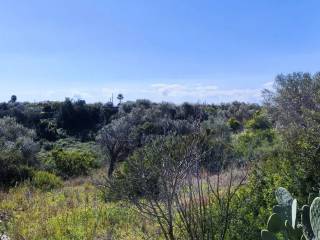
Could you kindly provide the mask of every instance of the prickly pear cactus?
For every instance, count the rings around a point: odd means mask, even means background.
[[[318,197],[313,200],[313,201],[310,208],[310,221],[312,228],[314,234],[317,240],[320,240],[320,197]]]
[[[273,214],[269,217],[268,222],[267,229],[261,232],[261,238],[264,240],[274,239],[273,240],[277,239],[277,236],[281,237],[281,239],[290,240],[320,240],[320,197],[313,202],[312,207],[309,212],[309,206],[305,205],[300,212],[298,208],[297,200],[292,198],[291,194],[284,188],[278,188],[275,193],[278,204],[273,207]],[[312,224],[308,216],[314,214],[314,223]],[[298,223],[297,218],[298,212],[301,213],[301,222]],[[318,231],[319,238],[315,237],[314,231]]]
[[[291,207],[291,224],[293,229],[297,228],[296,227],[296,223],[297,209],[297,201],[295,198],[292,202]]]
[[[304,238],[307,240],[314,240],[315,238],[312,228],[310,220],[310,207],[308,205],[304,205],[302,208],[301,215],[301,222]]]
[[[286,239],[293,240],[300,240],[303,233],[302,234],[302,229],[297,227],[298,228],[293,228],[289,222],[290,221],[286,220],[285,225],[286,232],[285,233]]]
[[[276,191],[275,193],[277,202],[278,202],[278,204],[283,206],[287,206],[292,204],[293,199],[291,195],[288,190],[282,187],[279,187]]]
[[[264,240],[277,240],[276,236],[274,236],[276,235],[272,233],[267,230],[262,230],[261,233],[261,239]]]
[[[277,213],[274,213],[269,217],[267,225],[267,230],[273,233],[277,233],[283,230],[285,227],[284,223],[281,218]]]
[[[313,201],[316,197],[319,197],[319,193],[318,193],[312,192],[314,193],[309,193],[308,200],[308,205],[311,205]]]
[[[288,218],[289,214],[289,206],[287,206],[275,205],[273,208],[273,213],[277,213],[281,218],[284,221]]]
[[[292,223],[293,218],[292,214],[293,210],[292,209],[292,205],[294,200],[291,195],[285,188],[281,187],[280,186],[275,192],[276,199],[278,203],[278,205],[274,206],[273,211],[281,216],[281,217],[284,223],[287,219],[291,225]]]

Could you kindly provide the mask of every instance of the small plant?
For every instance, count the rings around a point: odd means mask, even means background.
[[[35,172],[33,177],[32,180],[32,185],[44,191],[48,191],[53,189],[61,187],[63,184],[61,178],[51,173],[44,171],[38,171],[36,172]]]
[[[298,240],[302,239],[307,240],[320,240],[320,196],[310,195],[309,198],[309,202],[312,202],[310,208],[308,205],[304,205],[301,209],[298,209],[297,200],[292,198],[291,194],[284,188],[280,187],[275,193],[278,204],[273,207],[273,214],[269,217],[267,225],[267,229],[261,231],[261,236],[262,240],[277,240],[279,235],[283,238],[287,240]],[[301,220],[297,219],[297,215],[301,217]]]

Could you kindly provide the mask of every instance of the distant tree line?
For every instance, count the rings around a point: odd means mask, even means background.
[[[123,102],[123,94],[118,95],[119,104],[115,106],[112,102],[88,104],[83,100],[73,100],[67,97],[64,102],[50,101],[33,103],[27,102],[19,102],[18,97],[13,95],[9,101],[0,103],[0,119],[11,118],[10,122],[5,120],[4,124],[14,121],[13,126],[21,127],[33,132],[32,141],[37,144],[40,152],[40,157],[53,148],[63,139],[67,142],[70,137],[80,142],[96,142],[101,148],[108,166],[108,175],[111,176],[120,163],[124,161],[137,149],[141,148],[160,136],[175,135],[179,136],[188,135],[195,131],[195,125],[200,123],[207,134],[215,134],[212,128],[219,120],[226,125],[225,131],[230,132],[240,132],[244,127],[244,123],[253,116],[256,111],[260,109],[259,105],[236,102],[216,105],[184,103],[180,105],[165,102],[161,103],[154,103],[145,99]],[[40,168],[52,168],[50,163],[42,164],[36,151],[33,157],[35,162],[39,163]],[[55,155],[48,154],[48,159],[53,159]],[[36,167],[35,163],[29,166]]]
[[[17,122],[28,128],[36,130],[38,139],[45,139],[51,141],[55,141],[65,134],[76,137],[85,141],[95,138],[95,133],[115,119],[136,115],[140,115],[141,120],[136,119],[136,121],[148,123],[161,124],[154,120],[158,119],[161,123],[161,119],[176,120],[180,120],[192,122],[195,119],[202,121],[208,118],[209,115],[219,114],[230,120],[231,127],[235,130],[242,129],[244,121],[250,118],[259,107],[257,104],[250,104],[235,102],[226,104],[214,105],[191,104],[187,103],[180,105],[165,102],[161,103],[153,103],[147,100],[138,100],[134,102],[121,102],[123,99],[123,95],[119,93],[118,97],[120,104],[116,106],[109,102],[104,104],[100,103],[88,104],[83,100],[73,100],[67,97],[64,102],[52,101],[48,101],[35,103],[25,102],[19,102],[17,96],[13,95],[9,101],[0,103],[0,118],[7,116],[15,118]],[[157,126],[148,126],[149,130]]]

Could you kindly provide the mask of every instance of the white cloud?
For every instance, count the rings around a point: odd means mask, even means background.
[[[157,83],[159,84],[152,84],[151,86],[152,90],[157,92],[163,95],[164,96],[191,96],[195,95],[200,96],[206,96],[211,94],[209,93],[212,93],[217,90],[217,87],[212,85],[200,85],[202,84],[191,85],[171,84]]]
[[[165,101],[180,103],[187,101],[190,102],[201,102],[214,103],[234,101],[236,100],[248,102],[261,102],[261,91],[266,88],[271,89],[273,82],[267,82],[260,87],[256,88],[238,88],[224,89],[211,84],[192,84],[170,83],[160,83],[162,82],[148,85],[139,84],[130,86],[128,85],[122,86],[115,84],[107,87],[103,86],[97,87],[98,86],[83,88],[70,88],[49,90],[45,89],[37,91],[34,90],[30,91],[19,91],[15,92],[19,100],[35,101],[56,100],[64,100],[65,97],[70,97],[74,99],[83,99],[89,102],[105,102],[109,101],[113,93],[114,99],[116,102],[116,95],[120,93],[124,94],[125,100],[148,99],[158,102]],[[9,99],[10,96],[3,96],[4,100]]]
[[[269,81],[271,82],[267,82],[263,84],[263,88],[266,89],[270,90],[273,89],[274,81]]]
[[[185,86],[178,84],[168,84],[161,83],[157,84],[152,84],[151,87],[152,89],[161,94],[164,96],[174,96],[186,93],[187,89]]]
[[[169,84],[162,83],[158,83],[156,84],[152,84],[150,90],[156,93],[160,94],[165,97],[172,97],[189,98],[193,100],[197,100],[206,101],[213,99],[218,99],[222,101],[226,100],[227,101],[240,100],[242,101],[257,100],[260,98],[262,87],[258,89],[221,89],[216,86],[212,85],[204,85],[200,84],[194,85]]]

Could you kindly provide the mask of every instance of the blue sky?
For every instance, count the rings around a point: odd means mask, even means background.
[[[99,101],[106,102],[112,94],[122,92],[127,100],[146,98],[156,101],[188,102],[223,102],[236,100],[254,102],[259,102],[261,89],[269,87],[277,74],[298,71],[316,72],[320,70],[320,17],[319,13],[320,1],[282,0],[229,0],[224,1],[208,0],[77,0],[0,0],[0,101],[7,101],[13,93],[21,100],[35,101],[44,100],[62,100],[66,97],[83,98],[90,102]]]

